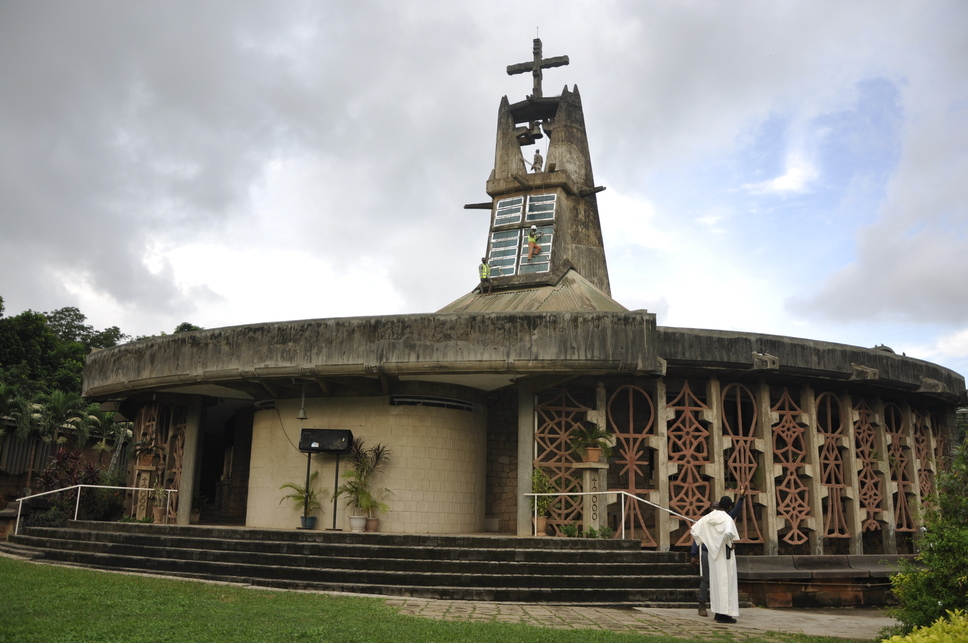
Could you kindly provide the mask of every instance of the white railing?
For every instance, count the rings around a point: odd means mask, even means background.
[[[696,521],[675,511],[657,504],[628,492],[623,490],[609,490],[607,491],[585,492],[565,492],[543,493],[528,493],[522,494],[526,497],[551,496],[555,497],[568,496],[599,496],[612,494],[625,496],[646,504],[666,512],[693,523]],[[626,503],[621,502],[621,517],[620,521],[621,527],[621,538],[625,539],[625,509]],[[533,534],[537,536],[537,507],[535,503],[534,509]]]
[[[14,535],[19,534],[19,525],[24,501],[48,495],[65,492],[74,489],[78,489],[75,505],[75,510],[73,519],[76,520],[79,514],[79,507],[82,488],[112,489],[123,490],[143,491],[152,492],[153,488],[139,487],[128,487],[80,484],[73,486],[50,491],[43,492],[16,499],[18,506],[17,518],[15,526]],[[166,493],[166,516],[171,505],[171,493],[177,493],[177,489],[165,489]]]

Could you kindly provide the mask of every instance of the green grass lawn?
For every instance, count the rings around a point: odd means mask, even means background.
[[[291,592],[261,591],[240,587],[128,575],[29,563],[0,557],[0,643],[122,642],[215,642],[332,641],[341,643],[403,641],[422,643],[466,641],[477,643],[545,642],[684,643],[683,639],[589,630],[559,630],[511,624],[441,621],[398,615],[380,599]],[[790,635],[782,640],[812,643],[835,640]],[[711,640],[726,643],[734,640],[755,643],[759,640],[726,635]],[[779,639],[772,635],[767,641],[774,643]]]

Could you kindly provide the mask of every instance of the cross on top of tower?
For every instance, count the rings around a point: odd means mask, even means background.
[[[570,64],[568,56],[560,56],[544,59],[542,57],[542,43],[540,38],[535,38],[533,42],[533,60],[529,62],[515,64],[507,66],[507,71],[508,75],[512,75],[524,73],[530,71],[533,77],[533,98],[542,98],[542,69],[562,66]]]

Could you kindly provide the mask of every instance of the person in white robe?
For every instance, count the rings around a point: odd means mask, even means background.
[[[733,519],[728,513],[734,503],[727,495],[719,500],[719,508],[704,516],[692,526],[691,533],[698,543],[706,546],[708,553],[710,596],[710,609],[714,612],[716,622],[735,623],[738,616],[738,583],[735,552],[732,544],[740,538]]]

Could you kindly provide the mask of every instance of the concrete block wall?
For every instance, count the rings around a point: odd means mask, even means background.
[[[485,415],[483,411],[468,411],[427,406],[391,406],[387,397],[306,400],[305,407],[308,419],[301,422],[296,419],[300,400],[279,400],[276,409],[257,412],[254,418],[246,525],[254,527],[294,528],[299,525],[299,514],[288,503],[278,504],[285,492],[278,489],[285,482],[305,483],[307,456],[297,450],[301,428],[348,429],[371,446],[381,441],[391,448],[392,462],[376,485],[393,491],[386,499],[391,511],[381,515],[380,531],[412,533],[463,533],[484,531],[484,499],[486,444]],[[318,471],[323,505],[317,529],[331,528],[333,521],[333,504],[331,498],[334,484],[336,455],[321,454],[312,456],[312,471]],[[337,528],[348,529],[349,510],[340,498],[337,507]],[[340,469],[345,471],[345,462],[341,458]]]

